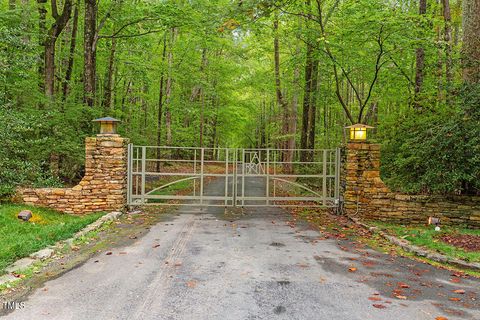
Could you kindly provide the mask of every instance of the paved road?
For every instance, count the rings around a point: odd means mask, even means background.
[[[168,216],[132,245],[114,250],[112,255],[98,254],[81,266],[40,287],[25,302],[27,307],[9,314],[6,319],[263,319],[323,319],[327,320],[370,319],[434,319],[439,316],[455,319],[480,319],[480,305],[476,295],[480,285],[480,281],[469,278],[458,278],[460,283],[451,282],[451,272],[401,258],[384,255],[346,240],[324,239],[322,235],[305,224],[291,224],[291,217],[280,209],[268,208],[249,209],[242,215],[224,214],[223,208],[210,208],[202,212],[199,208],[183,206]],[[221,182],[212,182],[207,189],[207,193],[222,188]],[[407,300],[392,297],[393,289],[401,297]],[[452,293],[457,289],[465,289],[465,294]],[[348,272],[351,267],[357,268],[357,272]],[[448,298],[461,298],[453,302]]]

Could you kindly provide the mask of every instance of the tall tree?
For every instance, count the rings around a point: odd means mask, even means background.
[[[97,22],[97,13],[98,9],[96,0],[85,0],[84,27],[84,70],[83,74],[84,94],[84,103],[93,108],[95,100],[96,80],[96,34],[97,30],[96,26]]]
[[[178,31],[174,26],[170,31],[170,36],[169,49],[167,57],[167,62],[168,74],[166,82],[165,95],[165,101],[164,106],[165,104],[166,138],[166,145],[172,145],[172,118],[171,113],[172,105],[171,107],[172,101],[172,97],[173,75],[173,66],[174,60],[173,51]]]
[[[110,51],[109,55],[108,66],[106,70],[106,73],[104,85],[104,95],[102,103],[104,110],[108,112],[111,107],[112,99],[113,81],[114,69],[115,60],[116,46],[116,38],[112,38],[110,44]]]
[[[424,78],[425,60],[425,50],[423,46],[421,46],[416,49],[416,60],[415,83],[414,107],[417,109],[421,109],[420,95],[422,91],[423,87]],[[423,20],[427,12],[427,0],[419,0],[419,14]]]
[[[167,32],[165,32],[163,39],[163,46],[161,64],[161,73],[159,87],[157,117],[157,137],[156,141],[158,147],[162,145],[161,139],[162,137],[162,122],[163,110],[164,96],[165,68],[165,63],[167,48]],[[161,148],[157,148],[157,158],[160,159]],[[157,171],[161,170],[160,169],[161,161],[156,162]]]
[[[480,0],[463,0],[463,28],[464,32],[462,53],[463,73],[463,78],[466,83],[480,83],[480,4]]]
[[[310,105],[312,101],[311,97],[312,93],[312,81],[314,65],[313,52],[314,54],[314,48],[308,36],[306,43],[306,49],[305,68],[304,75],[305,79],[304,84],[303,105],[302,116],[302,122],[300,138],[300,145],[303,150],[308,148],[309,120],[309,115],[311,114]],[[311,0],[306,0],[305,5],[307,12],[307,17],[306,21],[307,33],[310,28],[309,23],[312,18],[311,9]],[[307,155],[304,151],[301,154],[302,161],[306,160]]]
[[[75,5],[73,19],[73,24],[71,32],[70,44],[67,67],[65,74],[65,78],[64,78],[62,91],[63,95],[63,100],[65,101],[67,97],[69,88],[69,83],[72,77],[75,54],[76,43],[78,26],[79,12],[79,0]]]
[[[287,141],[289,141],[285,139],[289,132],[289,125],[290,113],[289,106],[287,101],[284,97],[282,93],[281,77],[280,70],[280,56],[279,33],[279,26],[278,15],[276,12],[273,23],[274,39],[274,67],[275,83],[276,101],[279,106],[282,113],[282,123],[280,147],[281,149],[285,149],[282,153],[283,160],[292,157],[286,154],[294,152],[292,150],[286,150],[288,147]],[[292,167],[291,163],[285,163],[284,168],[286,172],[292,172]]]
[[[38,31],[39,53],[38,66],[37,68],[38,72],[39,86],[40,92],[45,93],[45,46],[47,29],[46,28],[46,17],[47,13],[46,6],[47,0],[37,0],[38,20]],[[40,102],[40,107],[44,106]]]
[[[444,31],[445,53],[445,65],[446,85],[446,89],[447,101],[450,105],[452,103],[451,98],[452,94],[453,78],[453,71],[452,48],[452,22],[450,4],[450,0],[442,0],[443,13],[444,21]]]
[[[52,15],[54,22],[48,31],[47,37],[45,41],[45,92],[48,97],[53,97],[55,89],[55,47],[58,37],[61,33],[67,24],[70,18],[73,4],[71,0],[65,0],[63,9],[61,14],[59,14],[56,0],[51,0],[51,5]]]

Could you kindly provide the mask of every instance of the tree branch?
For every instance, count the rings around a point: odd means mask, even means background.
[[[56,0],[51,0],[52,13],[52,17],[56,20],[58,20],[59,17],[57,4]]]
[[[375,72],[374,77],[369,88],[369,90],[366,98],[363,105],[360,110],[358,120],[361,124],[363,111],[366,105],[370,99],[373,91],[373,89],[378,79],[379,72],[382,67],[386,62],[380,63],[381,60],[384,54],[384,50],[382,36],[384,28],[384,26],[382,23],[377,40],[377,42],[379,46],[379,52],[376,59],[375,68]]]

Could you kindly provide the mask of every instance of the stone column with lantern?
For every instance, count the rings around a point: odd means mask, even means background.
[[[116,126],[119,121],[113,118],[108,117],[94,120],[100,124],[100,133],[95,137],[87,137],[85,143],[86,154],[85,161],[85,175],[78,185],[71,188],[31,188],[18,190],[18,195],[24,203],[49,207],[63,212],[79,214],[100,211],[122,210],[126,206],[127,186],[127,166],[128,156],[127,151],[128,139],[122,137],[116,133]]]
[[[372,210],[376,210],[377,205],[390,205],[388,197],[391,192],[383,182],[380,177],[380,145],[367,141],[367,130],[374,127],[362,124],[356,124],[345,128],[350,129],[350,140],[347,144],[346,151],[345,182],[345,190],[344,195],[346,214],[354,216],[364,216],[373,214]]]

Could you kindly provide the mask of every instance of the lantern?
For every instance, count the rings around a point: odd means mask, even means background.
[[[111,117],[103,117],[105,118],[101,118],[93,120],[93,122],[99,122],[100,124],[100,135],[113,135],[117,133],[117,123],[121,121]]]
[[[353,125],[345,127],[350,130],[350,140],[355,141],[363,141],[367,140],[367,129],[371,129],[374,128],[374,127],[363,124],[355,124]]]

